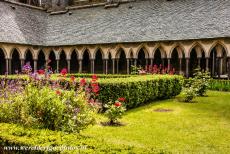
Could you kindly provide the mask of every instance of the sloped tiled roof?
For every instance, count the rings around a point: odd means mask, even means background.
[[[155,41],[176,40],[199,39],[207,38],[230,37],[230,0],[174,0],[170,1],[162,0],[138,0],[140,1],[123,4],[116,8],[105,9],[101,7],[88,8],[75,10],[70,10],[73,15],[65,14],[51,15],[43,11],[19,6],[3,2],[0,2],[0,42],[18,43],[49,46],[64,45],[91,44],[126,42],[140,42]],[[9,7],[13,5],[16,9],[15,10]]]

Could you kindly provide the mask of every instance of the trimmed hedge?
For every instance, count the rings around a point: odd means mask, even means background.
[[[138,148],[131,146],[125,145],[121,143],[118,144],[114,143],[115,144],[108,143],[102,139],[80,135],[81,134],[73,134],[75,133],[68,134],[58,131],[53,131],[46,129],[38,129],[28,128],[15,124],[0,123],[0,153],[25,153],[29,154],[40,153],[71,153],[69,154],[76,153],[112,153],[127,153],[150,153],[150,151],[142,148]],[[3,146],[13,146],[17,147],[19,146],[38,147],[44,147],[42,148],[48,147],[50,148],[53,147],[58,149],[54,151],[45,150],[39,151],[30,150],[26,151],[3,151]],[[60,147],[77,147],[80,149],[74,150],[59,150]],[[81,149],[82,146],[85,147],[85,149]]]
[[[135,75],[129,75],[115,74],[96,74],[98,78],[127,78],[133,76],[137,76]],[[67,77],[69,77],[73,76],[79,78],[91,78],[93,74],[82,74],[76,73],[78,74],[67,74]]]
[[[116,100],[120,97],[122,97],[126,98],[126,103],[128,108],[133,108],[153,100],[160,99],[165,99],[170,98],[179,94],[180,94],[181,90],[182,90],[183,78],[182,76],[172,75],[144,75],[146,76],[129,77],[131,78],[121,79],[123,78],[108,79],[100,80],[99,84],[100,86],[100,92],[98,97],[102,102],[103,104],[106,103],[111,100],[111,101],[115,101]]]

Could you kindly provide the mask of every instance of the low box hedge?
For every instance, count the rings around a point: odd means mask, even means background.
[[[123,79],[124,78],[104,79],[99,81],[100,88],[100,92],[98,96],[99,100],[101,100],[103,104],[109,102],[110,100],[113,101],[117,100],[119,97],[123,97],[127,99],[126,100],[127,108],[133,108],[153,100],[170,98],[179,94],[180,94],[181,90],[182,90],[183,78],[182,76],[172,75],[146,75],[142,76],[139,76],[127,78]]]
[[[210,85],[210,89],[209,87],[210,90],[225,91],[230,91],[230,80],[220,80],[215,79],[211,80]]]
[[[118,74],[97,74],[98,78],[127,78],[133,76],[138,76],[136,75],[132,75]],[[75,76],[77,78],[91,78],[93,74],[81,74],[78,73],[74,74],[67,74],[67,77]]]
[[[40,129],[28,128],[15,124],[0,123],[0,153],[4,154],[5,153],[11,153],[9,154],[18,153],[36,154],[51,153],[55,153],[53,154],[60,153],[67,154],[67,153],[71,154],[76,153],[112,153],[128,153],[150,153],[150,151],[142,148],[138,148],[120,143],[109,143],[103,140],[103,139],[86,136],[79,134],[74,133],[68,134],[58,131],[53,131],[46,129]],[[6,148],[12,148],[10,147],[17,148],[31,148],[31,150],[9,150],[11,149],[6,150]],[[38,147],[42,150],[35,150],[33,149]],[[73,148],[73,149],[66,149],[68,148]]]

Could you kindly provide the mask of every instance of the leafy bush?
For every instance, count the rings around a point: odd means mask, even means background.
[[[115,101],[115,104],[114,102],[110,102],[106,104],[105,103],[105,107],[107,110],[106,109],[105,114],[108,118],[109,120],[109,124],[112,125],[118,122],[116,121],[121,118],[125,111],[126,110],[124,102],[125,99],[121,98],[119,98],[119,99]]]
[[[197,95],[197,89],[196,89],[192,86],[193,87],[189,87],[183,88],[182,94],[184,97],[184,102],[191,102]]]
[[[100,80],[99,82],[100,88],[100,92],[98,96],[98,99],[102,101],[103,104],[107,104],[108,100],[114,102],[117,98],[122,97],[126,98],[126,102],[127,108],[133,108],[138,106],[142,104],[153,100],[160,99],[170,98],[177,95],[181,92],[183,80],[183,76],[171,75],[146,75],[144,76],[139,76],[127,78],[125,80],[121,78]]]
[[[194,76],[192,84],[195,84],[193,85],[196,89],[196,92],[198,96],[204,96],[206,93],[209,87],[210,80],[211,78],[210,73],[205,71],[206,72],[202,72],[200,69],[200,68],[196,69],[195,70]]]

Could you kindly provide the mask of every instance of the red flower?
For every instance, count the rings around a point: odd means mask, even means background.
[[[85,86],[86,84],[86,82],[85,78],[81,78],[83,79],[80,79],[80,86]]]
[[[45,74],[45,71],[41,69],[37,71],[39,75],[41,75]]]
[[[64,76],[67,74],[67,69],[65,68],[64,67],[61,71],[61,75]]]
[[[59,95],[61,95],[61,91],[60,90],[56,90],[56,94]]]
[[[70,79],[70,81],[74,82],[75,81],[75,77],[73,76],[71,76]]]
[[[97,76],[98,75],[94,74],[92,75],[92,79],[97,80]]]
[[[125,98],[121,97],[122,98],[118,98],[118,101],[123,102],[126,100]]]
[[[100,89],[99,86],[95,86],[93,87],[92,88],[92,92],[97,93],[98,93]]]
[[[120,102],[115,102],[115,104],[113,104],[117,107],[119,107],[123,104]]]

